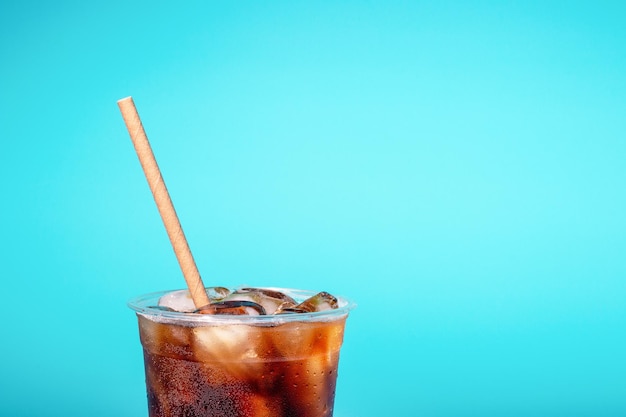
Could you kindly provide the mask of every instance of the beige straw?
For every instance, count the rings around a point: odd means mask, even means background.
[[[203,283],[166,187],[135,106],[131,96],[118,101],[118,105],[134,146],[163,222],[177,258],[196,308],[200,308],[210,303]]]

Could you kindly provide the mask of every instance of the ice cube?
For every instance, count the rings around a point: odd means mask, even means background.
[[[223,299],[231,293],[231,290],[227,288],[223,287],[207,287],[206,290],[208,296],[211,301],[218,301]]]
[[[296,305],[291,303],[286,302],[282,304],[278,306],[278,307],[274,313],[276,315],[282,314],[297,313],[306,313],[307,311],[296,308]]]
[[[299,304],[294,307],[295,310],[300,310],[304,312],[316,312],[339,308],[337,298],[330,294],[326,292],[320,292],[315,295],[305,300]]]
[[[308,311],[297,308],[293,305],[285,304],[278,307],[274,314],[278,315],[281,314],[302,313],[307,313]]]
[[[255,288],[249,287],[251,288],[243,288],[237,291],[246,292],[255,292],[260,293],[265,296],[275,299],[281,300],[284,302],[288,302],[296,304],[294,299],[288,295],[282,292],[275,290],[264,288]]]
[[[139,315],[140,337],[145,350],[160,355],[169,355],[175,357],[188,358],[190,354],[189,348],[191,335],[188,327],[170,325],[154,321],[147,317]]]
[[[243,300],[226,300],[212,303],[193,312],[201,314],[226,315],[265,315],[266,313],[265,309],[261,305],[251,301]]]
[[[231,301],[247,301],[255,303],[263,307],[265,314],[274,314],[279,308],[292,307],[296,305],[295,300],[289,296],[279,291],[261,288],[242,288],[235,291],[226,297],[225,300]]]
[[[192,298],[188,290],[181,290],[168,293],[164,295],[159,299],[158,306],[169,308],[178,312],[194,312],[196,309]],[[222,300],[232,292],[228,289],[223,287],[210,287],[206,289],[209,300],[213,302]]]
[[[209,364],[219,363],[223,370],[235,378],[244,378],[248,375],[259,375],[262,371],[264,362],[258,358],[270,348],[261,333],[262,329],[257,327],[237,324],[231,325],[207,326],[193,328],[193,351],[197,361]]]
[[[162,296],[159,300],[158,304],[160,307],[164,307],[169,308],[175,311],[182,312],[191,312],[196,309],[190,294],[188,290],[180,290],[168,293]]]

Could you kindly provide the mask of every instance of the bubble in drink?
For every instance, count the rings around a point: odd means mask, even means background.
[[[141,340],[144,350],[149,411],[150,417],[332,417],[333,411],[339,354],[342,343],[345,323],[349,310],[355,305],[345,299],[325,293],[257,288],[242,288],[232,291],[220,291],[217,297],[210,295],[211,303],[198,313],[190,312],[184,291],[154,295],[133,300],[128,304],[137,312]]]

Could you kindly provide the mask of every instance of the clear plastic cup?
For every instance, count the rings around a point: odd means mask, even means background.
[[[168,291],[144,295],[129,301],[128,306],[136,311],[144,354],[149,413],[151,417],[331,417],[333,413],[339,354],[343,339],[345,323],[349,312],[356,305],[347,299],[338,296],[338,308],[319,312],[249,316],[209,315],[166,311],[157,307],[159,299]],[[301,301],[315,294],[309,291],[273,288]]]

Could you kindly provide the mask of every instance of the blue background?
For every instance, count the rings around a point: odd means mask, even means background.
[[[626,416],[626,2],[556,1],[166,2],[162,1],[52,2],[5,0],[0,3],[0,136],[2,303],[5,315],[0,346],[0,416],[146,416],[143,367],[135,320],[125,301],[141,293],[182,287],[184,283],[115,101],[133,95],[201,273],[207,285],[269,285],[322,289],[352,297],[359,305],[349,320],[342,356],[335,417],[425,416],[430,417],[508,416],[595,417]]]

